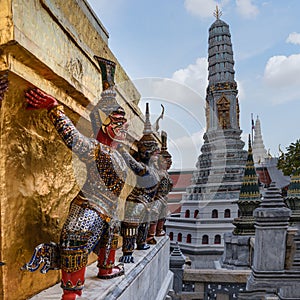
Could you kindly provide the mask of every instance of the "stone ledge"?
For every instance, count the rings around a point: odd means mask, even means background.
[[[225,282],[246,283],[248,278],[251,273],[251,270],[237,270],[217,269],[219,270],[211,269],[186,269],[184,270],[183,279],[184,281],[199,282],[220,282],[224,283]]]
[[[112,300],[116,299],[121,300],[137,300],[141,299],[146,300],[164,300],[168,292],[172,288],[173,278],[173,274],[169,269],[169,237],[157,238],[157,244],[149,248],[151,249],[144,251],[134,251],[135,264],[125,264],[125,275],[108,280],[98,279],[96,276],[98,271],[96,262],[87,267],[84,291],[82,297],[78,297],[78,300]],[[62,291],[59,284],[54,285],[56,286],[51,287],[32,297],[31,300],[57,300],[61,299]],[[116,257],[117,259],[123,254],[119,248]],[[50,272],[44,276],[51,276]]]

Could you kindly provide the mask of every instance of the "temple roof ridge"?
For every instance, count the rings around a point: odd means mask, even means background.
[[[219,18],[221,17],[223,13],[222,14],[221,8],[220,10],[217,4],[216,7],[216,8],[214,12],[213,11],[213,15],[214,15],[216,19],[214,23],[210,26],[210,28],[214,26],[215,25],[226,24],[228,27],[228,24]]]

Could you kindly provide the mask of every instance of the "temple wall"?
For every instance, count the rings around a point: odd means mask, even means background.
[[[142,123],[141,114],[137,106],[139,95],[135,88],[107,45],[107,33],[84,0],[0,0],[0,74],[8,70],[9,88],[2,102],[0,114],[0,201],[1,225],[0,256],[5,265],[0,268],[0,299],[24,299],[60,281],[59,271],[52,271],[46,275],[21,271],[20,267],[30,259],[34,247],[43,242],[58,242],[60,231],[66,217],[69,204],[80,188],[80,182],[84,176],[84,170],[77,160],[61,141],[49,120],[45,111],[30,111],[25,109],[24,91],[30,87],[36,86],[57,98],[65,107],[67,113],[84,134],[91,135],[89,112],[100,96],[101,88],[101,73],[92,55],[101,56],[117,62],[115,83],[127,82],[125,89],[118,94],[118,99],[124,106],[130,120],[130,131],[138,137],[142,132]]]

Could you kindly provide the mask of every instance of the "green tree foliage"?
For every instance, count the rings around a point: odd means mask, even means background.
[[[288,176],[293,174],[297,175],[300,174],[300,139],[297,139],[295,143],[291,143],[286,149],[286,153],[282,152],[279,158],[277,167],[283,171],[284,175]]]

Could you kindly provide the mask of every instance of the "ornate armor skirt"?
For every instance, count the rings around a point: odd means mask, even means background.
[[[70,211],[61,233],[60,245],[61,265],[62,269],[68,272],[74,272],[87,265],[88,254],[95,248],[101,237],[102,237],[109,232],[109,226],[97,212],[89,208],[76,204],[76,201],[73,201],[70,207]]]
[[[34,272],[42,265],[43,265],[39,272],[45,273],[51,270],[56,270],[61,268],[64,272],[70,273],[78,271],[87,265],[88,255],[93,250],[97,255],[102,244],[105,247],[111,247],[113,232],[106,221],[107,217],[98,213],[94,209],[89,207],[87,202],[77,201],[78,197],[73,200],[70,207],[69,214],[61,232],[60,245],[52,242],[38,245],[35,249],[30,261],[23,266],[21,270],[27,270]]]

